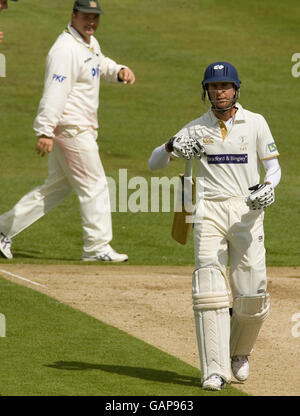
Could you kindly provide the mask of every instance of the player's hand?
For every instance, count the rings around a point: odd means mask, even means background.
[[[251,210],[255,210],[264,208],[272,204],[275,200],[275,195],[274,190],[271,184],[267,182],[268,183],[260,184],[256,185],[249,188],[250,191],[252,191],[248,198],[247,197],[246,203],[249,207]]]
[[[175,136],[169,140],[169,141],[166,145],[166,149],[173,152],[177,155],[187,160],[194,158],[200,159],[205,154],[205,150],[203,146],[195,139],[188,136]]]
[[[135,76],[132,70],[128,68],[121,68],[118,74],[118,77],[123,83],[128,84],[126,83],[133,84],[134,84],[135,80]]]
[[[0,31],[0,44],[2,42],[4,35],[2,31]]]
[[[38,139],[36,147],[36,152],[42,157],[44,157],[46,153],[50,153],[52,151],[53,147],[53,139],[46,136],[40,136]]]

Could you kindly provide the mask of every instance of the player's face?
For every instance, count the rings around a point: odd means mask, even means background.
[[[207,85],[207,89],[209,94],[210,100],[214,106],[221,109],[223,108],[227,108],[232,102],[235,96],[235,92],[234,84],[229,82],[216,82],[214,83],[208,83]]]
[[[0,0],[0,12],[3,10],[8,8],[7,0]]]
[[[99,14],[91,13],[86,13],[79,11],[76,14],[72,13],[72,26],[78,31],[85,41],[89,43],[90,42],[90,38],[95,32],[96,31],[99,24],[100,18]]]

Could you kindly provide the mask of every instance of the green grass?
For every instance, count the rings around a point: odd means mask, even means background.
[[[215,393],[204,392],[200,387],[199,370],[113,327],[107,325],[87,315],[33,290],[16,285],[4,279],[0,279],[0,298],[1,312],[7,317],[7,332],[5,338],[0,338],[1,371],[0,384],[0,396],[164,396],[245,395],[230,386],[225,390]]]
[[[102,83],[99,117],[100,121],[100,151],[107,176],[118,179],[119,169],[128,169],[128,179],[142,175],[149,184],[152,176],[174,176],[182,171],[182,162],[174,163],[163,171],[149,172],[147,161],[154,147],[164,142],[189,121],[197,117],[207,109],[200,101],[202,75],[206,66],[213,61],[223,59],[237,66],[242,81],[241,102],[246,108],[263,114],[268,122],[281,154],[282,180],[276,191],[276,203],[266,211],[265,231],[268,265],[298,265],[299,227],[299,193],[298,134],[300,123],[297,111],[299,79],[291,76],[291,57],[298,49],[298,18],[300,7],[298,0],[288,0],[283,8],[281,1],[205,0],[125,0],[121,2],[114,0],[103,0],[104,15],[97,33],[103,52],[121,63],[129,65],[136,72],[136,84],[132,86],[120,86]],[[42,183],[47,173],[47,160],[38,158],[35,153],[35,139],[32,126],[42,92],[46,54],[59,33],[64,29],[69,18],[73,0],[65,0],[63,8],[60,1],[53,0],[50,6],[35,0],[10,5],[10,10],[1,14],[1,26],[5,33],[5,40],[0,49],[7,59],[7,78],[0,79],[1,97],[1,119],[0,132],[1,142],[0,213],[10,209],[25,192]],[[117,213],[113,214],[114,239],[113,244],[116,249],[128,252],[131,264],[193,264],[192,241],[185,248],[170,239],[172,213]],[[77,198],[73,195],[47,216],[14,239],[15,262],[71,262],[81,258],[82,237]],[[128,190],[129,197],[135,190]]]

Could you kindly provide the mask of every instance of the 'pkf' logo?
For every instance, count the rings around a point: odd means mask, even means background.
[[[59,82],[60,83],[62,83],[67,77],[62,75],[54,74],[53,75],[52,79]]]

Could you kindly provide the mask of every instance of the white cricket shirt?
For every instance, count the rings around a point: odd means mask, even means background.
[[[90,44],[85,43],[83,39],[77,31],[69,24],[67,29],[59,36],[49,52],[47,58],[44,91],[39,107],[37,116],[34,123],[34,129],[37,136],[44,135],[50,137],[54,137],[54,130],[58,125],[71,126],[76,126],[80,128],[91,127],[97,130],[98,126],[98,112],[99,100],[100,78],[104,79],[111,82],[118,82],[118,72],[126,65],[119,65],[109,58],[105,57],[102,53],[98,42],[95,37],[91,36]]]
[[[174,136],[189,136],[195,138],[205,147],[206,155],[196,161],[197,169],[197,181],[201,183],[201,186],[197,186],[197,193],[199,198],[214,200],[222,200],[231,197],[241,197],[249,195],[249,187],[260,183],[260,161],[279,156],[277,148],[267,123],[263,116],[244,109],[240,104],[235,104],[238,109],[232,121],[229,131],[228,132],[224,124],[220,126],[220,120],[216,117],[211,109],[201,117],[189,123]]]

